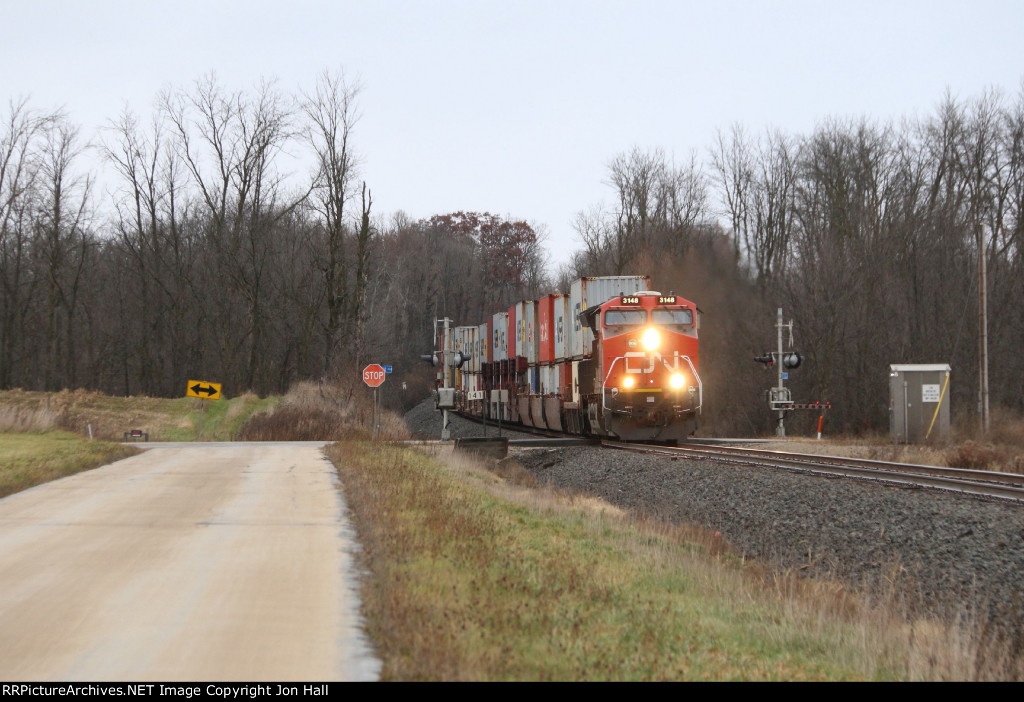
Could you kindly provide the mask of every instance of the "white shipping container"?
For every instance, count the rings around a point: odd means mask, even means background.
[[[548,395],[557,394],[558,390],[559,372],[558,366],[553,365],[542,367],[541,382],[541,394]]]
[[[488,324],[486,323],[479,326],[477,334],[477,356],[478,360],[477,367],[477,372],[483,372],[483,364],[490,361],[489,354],[489,345],[490,341]]]
[[[477,327],[462,326],[453,328],[453,343],[452,347],[454,354],[453,362],[458,363],[458,354],[472,355],[473,338]],[[462,373],[472,372],[471,361],[463,363],[460,369]]]
[[[493,315],[491,329],[491,361],[498,361],[506,360],[508,358],[507,347],[508,312],[501,312]]]
[[[555,361],[562,361],[572,355],[572,340],[573,326],[569,295],[563,295],[555,298],[554,303],[554,311]]]
[[[570,313],[573,319],[573,337],[571,341],[571,357],[576,359],[591,357],[594,336],[592,330],[583,326],[578,314],[590,307],[601,304],[616,296],[625,295],[649,289],[650,278],[646,276],[609,276],[583,278],[573,281],[570,291]]]
[[[521,301],[514,304],[511,313],[515,315],[513,319],[514,325],[514,335],[515,333],[514,348],[514,356],[525,356],[525,343],[526,317],[525,302]]]
[[[523,331],[524,349],[520,354],[526,356],[527,360],[530,365],[536,365],[539,360],[539,338],[538,315],[538,306],[536,301],[531,300],[523,302],[524,320],[524,327]]]

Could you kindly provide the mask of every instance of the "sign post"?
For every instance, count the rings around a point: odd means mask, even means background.
[[[213,400],[217,400],[221,399],[221,384],[196,380],[188,380],[186,391],[186,396],[200,398],[199,422],[197,433],[197,441],[201,438],[205,401],[208,399]]]
[[[379,387],[385,382],[387,374],[390,370],[390,367],[385,368],[378,364],[370,364],[364,368],[362,373],[363,381],[370,387],[374,388],[374,416],[373,420],[374,428],[374,438],[378,438],[380,433],[380,408]]]

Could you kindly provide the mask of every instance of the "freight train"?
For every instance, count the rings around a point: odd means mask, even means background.
[[[573,282],[568,294],[550,294],[538,300],[521,301],[476,326],[455,326],[443,319],[434,354],[425,357],[439,366],[437,401],[439,409],[454,409],[465,414],[573,434],[611,438],[626,441],[678,441],[691,435],[697,428],[703,397],[698,361],[699,316],[695,303],[674,294],[650,291],[650,278],[643,276],[585,277]]]

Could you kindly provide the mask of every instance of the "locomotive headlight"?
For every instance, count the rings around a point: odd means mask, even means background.
[[[648,351],[656,351],[660,345],[660,335],[656,328],[649,328],[643,333],[642,340],[644,348]]]
[[[623,378],[622,383],[622,387],[627,389],[634,387],[636,381],[635,378],[630,375],[628,375]]]
[[[671,388],[676,390],[680,389],[684,386],[685,382],[685,378],[682,373],[676,372],[671,375],[670,380],[670,384]]]

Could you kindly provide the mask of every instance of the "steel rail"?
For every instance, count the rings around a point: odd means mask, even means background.
[[[751,465],[782,468],[788,470],[813,474],[834,475],[921,487],[928,487],[988,497],[996,497],[1024,502],[1024,475],[911,464],[904,464],[864,459],[789,453],[767,450],[723,446],[675,447],[629,444],[604,440],[601,445],[611,448],[661,454],[679,457],[684,456]]]

